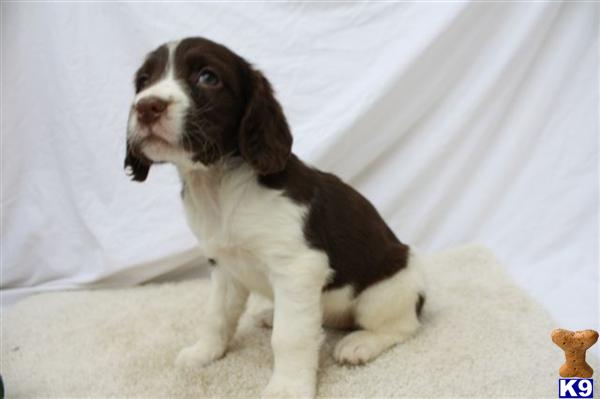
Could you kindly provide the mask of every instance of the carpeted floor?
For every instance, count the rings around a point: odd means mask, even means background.
[[[174,358],[181,348],[194,342],[195,332],[203,321],[203,305],[207,297],[208,282],[203,280],[112,290],[69,292],[38,295],[23,301],[4,314],[1,368],[8,398],[27,397],[134,397],[142,398],[191,397],[258,397],[270,377],[272,358],[269,342],[270,331],[256,327],[250,311],[245,315],[227,356],[193,376],[174,369]],[[331,351],[341,334],[330,331],[322,351],[318,393],[323,397],[432,397],[557,397],[557,372],[564,355],[550,340],[550,331],[557,327],[545,312],[508,278],[489,251],[479,246],[467,246],[431,256],[427,271],[429,284],[424,327],[417,336],[363,367],[341,367],[332,362]],[[591,359],[592,368],[599,369],[597,360]]]

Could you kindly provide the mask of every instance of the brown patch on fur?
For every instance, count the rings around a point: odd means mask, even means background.
[[[371,203],[359,193],[334,175],[307,166],[291,152],[293,139],[284,114],[267,79],[246,61],[223,46],[202,38],[189,38],[181,41],[174,52],[175,75],[191,99],[191,105],[187,112],[181,146],[193,154],[193,160],[209,165],[224,157],[241,158],[256,170],[259,183],[266,187],[280,190],[293,201],[307,206],[308,210],[303,228],[305,238],[309,245],[326,253],[334,273],[325,290],[351,285],[357,295],[366,288],[393,275],[408,265],[409,247],[399,241]],[[159,79],[167,63],[168,53],[166,46],[161,46],[148,56],[136,76],[136,91]],[[151,163],[128,148],[126,164],[133,169],[134,180],[144,181]],[[197,85],[198,78],[206,67],[219,76],[219,84],[212,87]],[[141,76],[148,78],[143,82],[138,81]]]
[[[165,74],[169,53],[166,45],[162,45],[152,52],[147,55],[142,65],[135,74],[134,83],[136,94],[146,87],[150,86],[161,78]]]
[[[283,170],[291,154],[292,136],[280,105],[274,98],[271,85],[259,71],[251,71],[250,85],[252,93],[240,126],[239,143],[240,152],[243,158],[254,167],[260,175],[272,174]]]
[[[282,172],[260,177],[259,181],[267,187],[283,190],[285,194],[295,201],[308,206],[309,212],[305,220],[304,231],[307,242],[316,249],[322,250],[328,255],[330,266],[334,272],[333,278],[324,289],[332,289],[350,285],[354,288],[355,294],[359,294],[365,288],[393,275],[405,267],[408,263],[409,247],[399,241],[370,202],[359,193],[336,176],[307,166],[293,154]]]
[[[149,173],[150,165],[151,167],[152,162],[138,152],[136,148],[132,147],[128,142],[127,144],[126,157],[124,163],[124,167],[126,170],[128,175],[132,177],[132,180],[141,182],[145,181]]]

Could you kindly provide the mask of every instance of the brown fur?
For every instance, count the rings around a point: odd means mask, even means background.
[[[351,285],[356,295],[371,285],[391,276],[408,265],[409,247],[399,241],[371,203],[359,193],[334,175],[307,166],[291,152],[292,136],[280,104],[276,101],[269,81],[247,62],[223,46],[202,38],[189,38],[180,42],[175,52],[175,75],[184,85],[192,101],[192,105],[188,112],[181,145],[193,154],[193,160],[208,165],[224,157],[241,158],[256,170],[258,182],[268,188],[279,190],[293,201],[307,206],[308,211],[304,224],[304,234],[308,244],[327,253],[333,277],[325,289],[329,289]],[[146,61],[136,74],[136,91],[159,78],[166,65],[166,46],[161,46],[147,57]],[[132,168],[133,180],[142,181],[146,179],[151,163],[134,148],[128,148],[125,164]],[[208,67],[219,75],[220,83],[213,88],[199,88],[195,82],[201,70]],[[414,307],[419,315],[425,299],[421,296]]]

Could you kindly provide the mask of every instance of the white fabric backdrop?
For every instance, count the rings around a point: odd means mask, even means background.
[[[33,291],[73,287],[129,285],[151,279],[198,257],[193,239],[184,222],[179,201],[179,184],[172,166],[154,167],[146,184],[130,183],[122,171],[126,117],[132,93],[131,77],[146,52],[165,41],[190,35],[201,35],[226,44],[259,66],[274,84],[295,133],[295,152],[305,159],[348,180],[375,203],[402,240],[430,251],[472,240],[489,245],[521,285],[545,305],[566,328],[598,327],[598,3],[464,3],[192,4],[2,4],[2,294],[5,304]]]

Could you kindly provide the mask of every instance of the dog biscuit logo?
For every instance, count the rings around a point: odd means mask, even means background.
[[[591,330],[580,331],[574,332],[561,329],[557,329],[551,332],[552,341],[565,352],[565,363],[560,367],[559,372],[560,376],[565,378],[559,379],[559,384],[558,388],[559,398],[593,398],[593,370],[590,365],[586,362],[586,350],[596,343],[598,339],[598,332]]]

